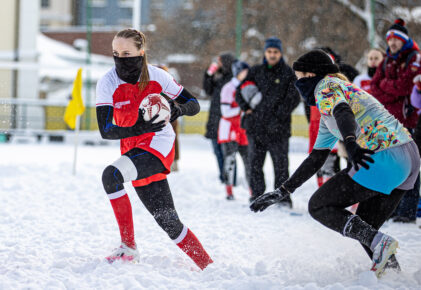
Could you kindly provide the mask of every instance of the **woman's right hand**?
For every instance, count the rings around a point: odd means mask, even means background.
[[[151,120],[147,121],[144,120],[142,114],[139,113],[139,117],[136,123],[132,127],[136,135],[141,135],[147,133],[156,132],[161,130],[166,126],[165,121],[161,121],[156,123],[152,123],[158,118],[158,115],[155,115]]]

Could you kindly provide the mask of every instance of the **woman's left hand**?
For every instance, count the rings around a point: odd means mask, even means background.
[[[170,122],[172,122],[178,118],[179,117],[183,115],[182,110],[179,104],[174,101],[170,101],[171,115]]]

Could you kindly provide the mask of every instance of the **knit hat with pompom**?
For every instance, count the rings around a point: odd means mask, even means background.
[[[405,43],[409,40],[408,31],[406,27],[405,26],[405,22],[403,19],[399,18],[397,19],[396,19],[394,23],[388,30],[386,35],[386,39],[387,41],[391,38],[396,38],[404,42]]]

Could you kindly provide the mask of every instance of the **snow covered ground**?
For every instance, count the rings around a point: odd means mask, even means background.
[[[77,175],[71,176],[73,149],[72,144],[0,144],[0,289],[320,289],[421,289],[421,230],[415,225],[386,223],[382,229],[400,240],[398,258],[403,269],[402,274],[388,273],[378,281],[369,271],[370,261],[358,243],[325,228],[312,219],[306,211],[307,201],[316,187],[314,179],[308,182],[293,195],[295,207],[294,213],[273,206],[259,215],[248,210],[248,191],[245,187],[241,161],[239,165],[240,185],[235,188],[236,201],[225,201],[224,188],[217,180],[216,164],[209,141],[200,136],[181,136],[181,152],[180,171],[170,175],[169,180],[178,212],[183,222],[193,230],[215,262],[202,272],[179,250],[159,227],[140,202],[131,186],[126,186],[133,205],[136,236],[141,253],[140,264],[107,264],[103,258],[119,245],[119,234],[112,210],[101,183],[102,170],[120,155],[118,146],[80,146]],[[294,140],[290,156],[290,172],[294,170],[305,156],[305,142]],[[269,157],[265,165],[268,189],[272,189],[273,175]]]

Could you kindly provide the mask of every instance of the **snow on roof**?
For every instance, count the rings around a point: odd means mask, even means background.
[[[45,78],[58,79],[64,81],[73,81],[76,75],[77,69],[81,67],[83,68],[83,77],[87,78],[87,71],[89,68],[90,74],[90,78],[95,81],[102,77],[114,64],[113,58],[96,54],[91,54],[91,65],[87,66],[87,53],[84,51],[79,51],[72,46],[67,44],[50,38],[40,33],[37,38],[37,49],[39,57],[39,74],[40,78]]]

